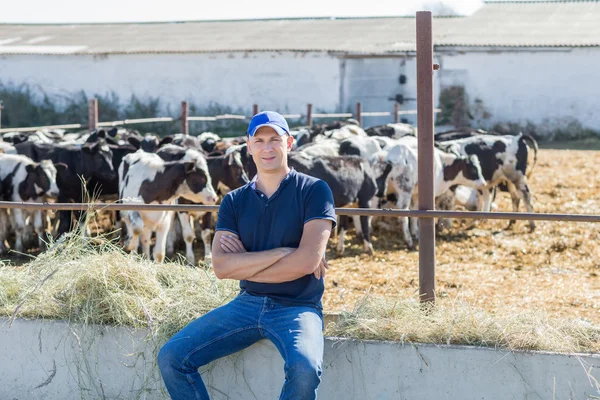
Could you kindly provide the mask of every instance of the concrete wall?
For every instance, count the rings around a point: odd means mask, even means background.
[[[340,60],[325,53],[272,52],[268,53],[169,54],[85,56],[22,55],[16,56],[0,56],[0,81],[4,83],[11,82],[18,84],[25,83],[50,95],[68,95],[84,89],[88,96],[115,91],[123,101],[128,101],[132,93],[141,98],[159,97],[163,105],[171,104],[174,110],[179,110],[181,100],[187,100],[206,107],[210,102],[242,109],[250,113],[252,104],[258,103],[262,109],[276,109],[284,112],[305,113],[307,103],[314,102],[315,112],[320,109],[334,111],[339,108],[340,85]]]
[[[400,399],[585,399],[600,395],[600,355],[582,356],[509,351],[457,346],[407,345],[391,342],[375,342],[340,340],[330,338],[326,340],[323,382],[319,389],[319,399],[367,400]],[[145,333],[107,327],[84,328],[54,321],[31,321],[17,320],[10,328],[6,320],[0,320],[0,349],[2,356],[0,367],[0,399],[18,400],[33,399],[55,400],[103,398],[110,399],[164,399],[164,389],[155,366],[154,357],[156,346],[145,338]],[[283,380],[283,363],[276,349],[270,342],[262,341],[242,352],[212,364],[201,371],[213,399],[277,399]]]
[[[511,49],[507,50],[491,49],[486,50],[466,49],[453,51],[446,49],[437,52],[437,57],[441,65],[441,70],[435,74],[442,85],[464,84],[471,102],[478,98],[482,100],[484,107],[491,113],[491,118],[485,122],[489,125],[499,122],[516,122],[525,123],[529,121],[537,125],[547,125],[546,129],[555,129],[561,126],[565,126],[571,121],[577,121],[584,127],[600,131],[600,115],[597,111],[600,88],[600,81],[597,77],[597,72],[593,66],[600,62],[600,48],[575,48],[571,49],[541,49],[535,50]]]

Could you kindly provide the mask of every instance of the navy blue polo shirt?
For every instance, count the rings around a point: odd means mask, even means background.
[[[246,250],[250,252],[257,252],[282,247],[298,248],[301,240],[304,224],[312,219],[327,219],[332,221],[335,228],[336,220],[334,202],[331,190],[324,181],[292,170],[280,184],[278,190],[269,198],[257,189],[252,182],[228,193],[222,200],[219,210],[216,231],[222,230],[232,232],[238,235]],[[296,305],[309,305],[321,308],[321,300],[324,289],[324,280],[315,278],[313,273],[292,281],[281,283],[258,283],[244,280],[240,281],[240,288],[253,295],[266,296],[285,303]]]

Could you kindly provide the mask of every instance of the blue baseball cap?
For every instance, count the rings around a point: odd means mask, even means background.
[[[289,127],[287,122],[283,116],[276,112],[270,111],[264,111],[257,114],[252,118],[248,127],[247,133],[251,138],[255,134],[258,129],[265,126],[268,126],[274,129],[280,136],[289,135]]]

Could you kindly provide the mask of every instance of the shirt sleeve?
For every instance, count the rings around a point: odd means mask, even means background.
[[[305,202],[305,207],[304,224],[315,219],[325,219],[333,221],[332,229],[335,229],[337,224],[334,201],[332,191],[325,181],[319,180],[314,184],[313,184],[308,193]]]
[[[239,236],[236,216],[233,204],[233,197],[228,193],[223,199],[220,205],[218,213],[218,218],[216,226],[215,231],[221,231],[219,230],[228,231],[234,233]]]

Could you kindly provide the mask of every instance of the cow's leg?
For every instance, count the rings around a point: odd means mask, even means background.
[[[338,242],[336,251],[338,256],[342,256],[344,254],[345,248],[345,236],[346,232],[348,229],[348,223],[349,221],[348,216],[340,216],[340,223],[338,226]]]
[[[158,224],[156,230],[156,240],[153,252],[153,257],[156,262],[161,263],[164,261],[165,257],[166,245],[166,241],[169,230],[174,218],[174,212],[170,211],[169,212],[165,212],[165,214]]]
[[[34,222],[33,220],[34,229],[37,235],[38,239],[38,243],[40,250],[45,250],[45,234],[46,230],[44,224],[43,210],[35,210],[33,216]]]
[[[353,224],[355,228],[356,234],[357,239],[362,240],[364,236],[363,231],[360,220],[361,217],[359,216],[351,216],[353,223]]]
[[[122,220],[126,228],[126,232],[123,241],[123,245],[125,250],[130,252],[137,253],[142,232],[145,225],[140,215],[137,211],[124,211],[122,214]]]
[[[23,252],[23,236],[25,229],[25,221],[24,214],[22,209],[13,209],[13,212],[15,224],[15,251],[19,252]]]
[[[0,209],[0,254],[7,252],[7,248],[5,244],[5,240],[7,239],[7,233],[10,228],[10,224],[9,220],[8,215],[5,209]]]
[[[414,249],[414,244],[409,229],[409,221],[408,217],[399,217],[403,238],[407,247],[410,249]],[[396,208],[403,210],[408,210],[410,206],[412,195],[411,193],[397,193],[397,201]]]
[[[528,186],[524,180],[522,180],[515,185],[511,182],[508,182],[508,188],[510,193],[513,200],[513,210],[518,213],[518,207],[520,199],[522,198],[528,213],[533,213],[534,211],[531,200],[531,193]],[[531,220],[529,223],[530,230],[532,233],[535,229],[535,221]],[[509,227],[515,222],[510,220]]]
[[[141,236],[141,240],[142,252],[143,255],[150,259],[150,249],[152,233],[152,229],[147,226],[144,226]]]
[[[202,228],[201,235],[204,247],[205,259],[213,258],[212,257],[211,245],[212,246],[211,240],[212,220],[213,216],[212,213],[206,213],[202,216],[202,220],[201,224]]]
[[[187,212],[179,212],[177,214],[179,221],[181,225],[181,230],[183,238],[186,248],[186,259],[190,264],[195,265],[195,258],[193,250],[193,242],[195,238],[194,224],[191,215]]]
[[[166,241],[165,249],[165,253],[167,257],[173,258],[176,252],[176,248],[177,240],[181,231],[180,230],[180,224],[176,221],[180,220],[179,213],[177,213],[178,219],[174,220],[170,226]]]

